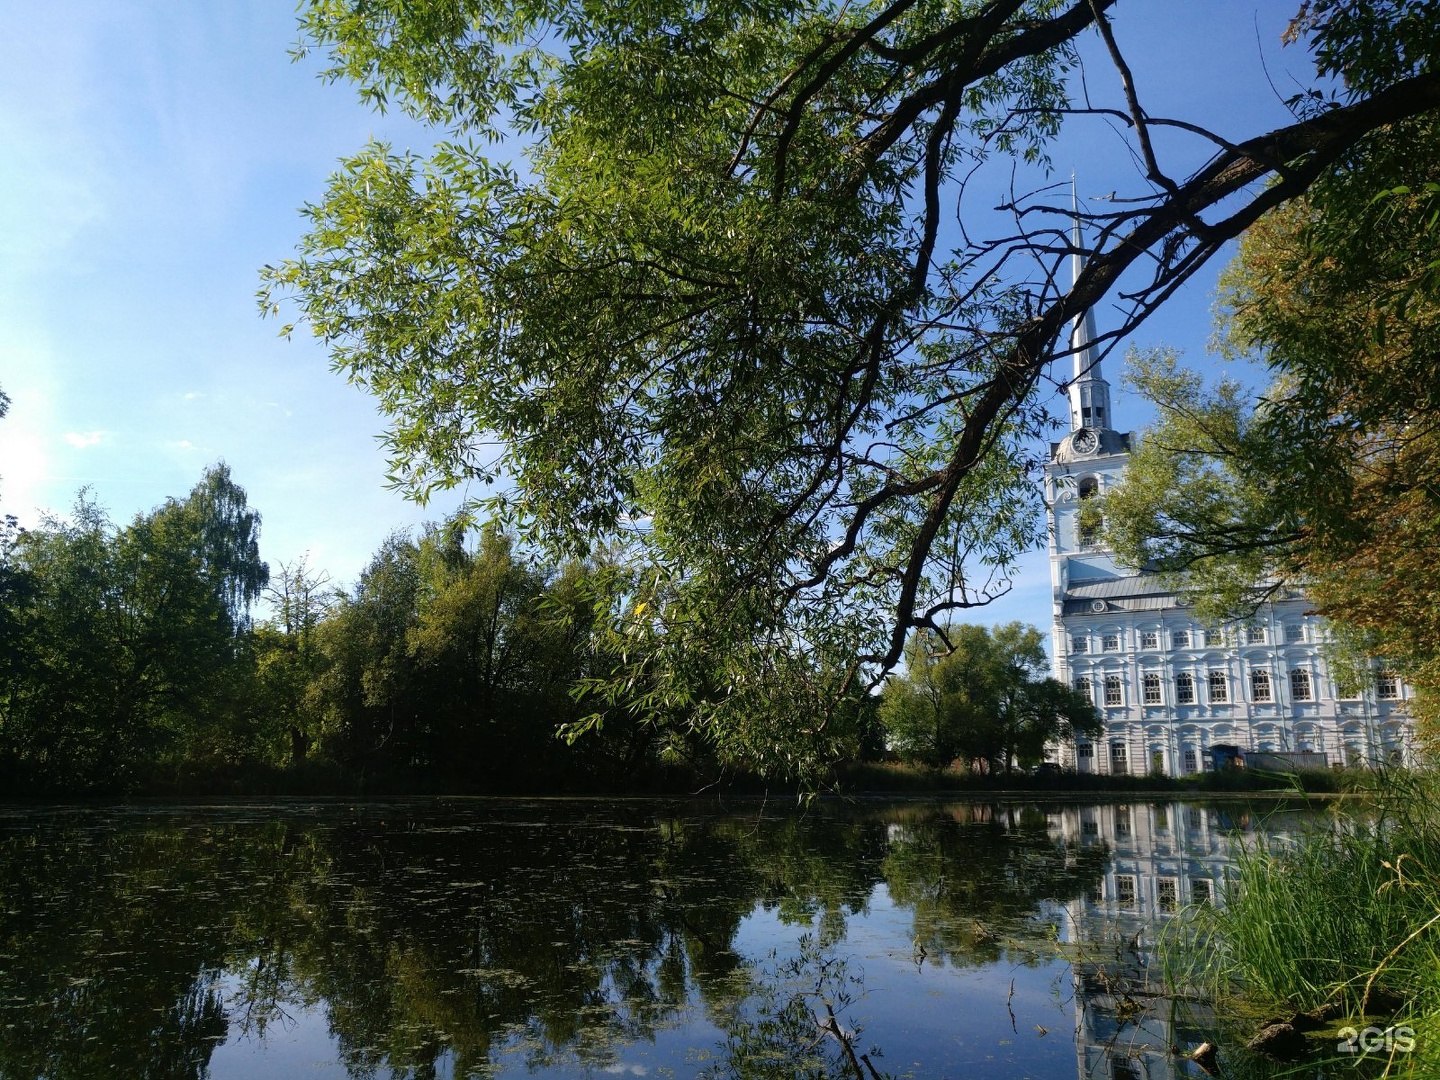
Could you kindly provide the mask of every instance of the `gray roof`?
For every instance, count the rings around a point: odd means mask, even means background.
[[[1158,575],[1143,574],[1074,584],[1064,592],[1064,614],[1103,614],[1116,611],[1162,610],[1179,606],[1177,597],[1173,590],[1165,586]],[[1103,606],[1096,610],[1097,603]]]

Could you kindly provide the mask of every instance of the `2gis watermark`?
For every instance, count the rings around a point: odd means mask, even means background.
[[[1416,1043],[1415,1031],[1412,1027],[1398,1025],[1385,1027],[1370,1026],[1360,1029],[1351,1026],[1341,1027],[1337,1033],[1340,1041],[1336,1045],[1337,1052],[1349,1054],[1383,1054],[1408,1053],[1414,1050]]]

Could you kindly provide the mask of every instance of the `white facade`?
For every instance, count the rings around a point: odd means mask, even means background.
[[[1298,592],[1266,604],[1245,624],[1203,625],[1181,599],[1155,575],[1119,567],[1097,538],[1080,529],[1080,504],[1116,485],[1130,459],[1131,435],[1113,430],[1108,386],[1101,377],[1092,318],[1087,314],[1072,331],[1076,378],[1069,384],[1071,432],[1052,447],[1045,473],[1053,605],[1052,653],[1055,678],[1089,692],[1105,721],[1105,735],[1058,748],[1060,763],[1085,772],[1184,775],[1207,768],[1212,745],[1234,745],[1245,751],[1322,753],[1329,765],[1409,762],[1414,730],[1406,705],[1409,689],[1395,676],[1380,671],[1374,686],[1357,696],[1341,697],[1325,660],[1326,626]]]

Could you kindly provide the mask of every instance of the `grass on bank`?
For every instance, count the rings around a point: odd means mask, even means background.
[[[1223,890],[1222,905],[1192,909],[1191,918],[1173,925],[1161,953],[1171,987],[1203,990],[1223,1016],[1261,1018],[1315,1010],[1333,1001],[1341,1005],[1339,1024],[1360,1028],[1398,1024],[1414,1029],[1414,1050],[1378,1055],[1385,1075],[1440,1076],[1440,780],[1433,774],[1384,773],[1371,777],[1372,798],[1332,807],[1329,827],[1302,835],[1259,842],[1240,851]]]

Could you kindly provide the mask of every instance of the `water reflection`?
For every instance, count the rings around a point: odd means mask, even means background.
[[[1201,1001],[1174,1001],[1168,996],[1156,969],[1159,940],[1167,923],[1191,904],[1222,903],[1225,874],[1236,843],[1245,842],[1258,831],[1270,836],[1286,836],[1306,827],[1315,815],[1272,805],[1260,812],[1242,804],[1131,803],[1067,809],[1054,816],[1057,834],[1085,849],[1104,848],[1111,854],[1100,880],[1065,906],[1065,934],[1072,948],[1076,1004],[1076,1049],[1081,1080],[1166,1080],[1207,1075],[1199,1066],[1179,1055],[1216,1036],[1215,1018]],[[1267,1072],[1264,1061],[1229,1062],[1261,1076]]]
[[[1222,873],[1226,847],[1223,812],[1182,806],[1070,808],[912,805],[716,813],[652,803],[466,801],[354,806],[319,805],[19,810],[0,815],[0,1078],[271,1076],[282,1046],[299,1040],[314,1075],[485,1076],[505,1071],[560,1075],[669,1070],[677,1076],[877,1076],[889,1067],[909,1075],[942,1075],[963,1063],[965,1076],[1073,1076],[1076,1059],[1058,1039],[1075,1022],[1082,1075],[1122,1079],[1114,1063],[1136,1061],[1134,1077],[1171,1075],[1164,1050],[1135,1050],[1140,1033],[1159,1049],[1176,1034],[1120,1018],[1112,972],[1076,963],[1073,987],[1053,942],[1098,943],[1128,933],[1143,962],[1150,916],[1184,903]]]

